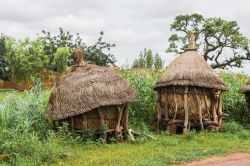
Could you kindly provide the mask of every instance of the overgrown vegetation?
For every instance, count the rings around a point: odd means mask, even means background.
[[[55,71],[60,72],[64,71],[68,60],[65,56],[68,56],[70,52],[78,46],[82,47],[84,51],[84,60],[97,65],[104,66],[110,66],[115,65],[116,61],[114,55],[109,51],[116,45],[108,43],[103,40],[103,32],[100,33],[100,37],[96,40],[98,41],[92,45],[86,45],[83,41],[79,34],[74,35],[67,31],[66,32],[61,28],[59,28],[59,33],[54,35],[49,32],[43,30],[41,34],[36,38],[32,40],[27,38],[22,40],[18,40],[12,37],[7,36],[3,34],[0,34],[0,79],[5,80],[9,80],[17,82],[22,82],[29,81],[43,70],[47,69]],[[68,51],[62,50],[62,48],[67,48]]]
[[[247,78],[243,75],[236,75],[224,73],[219,73],[229,87],[229,91],[225,92],[223,102],[225,115],[222,133],[195,133],[191,132],[184,135],[173,135],[149,133],[158,139],[157,141],[149,141],[145,138],[143,133],[151,132],[149,124],[151,120],[155,117],[155,93],[153,89],[156,81],[162,73],[162,71],[139,69],[132,69],[130,70],[121,70],[120,73],[129,83],[139,95],[136,97],[135,101],[130,104],[129,119],[129,123],[130,127],[143,134],[134,141],[128,141],[123,143],[113,144],[117,142],[111,138],[107,142],[111,144],[103,144],[104,140],[100,139],[93,141],[91,138],[91,131],[87,131],[84,137],[70,133],[66,124],[61,127],[57,133],[53,131],[50,123],[44,119],[43,114],[47,104],[50,91],[41,91],[41,85],[37,86],[29,92],[17,92],[8,90],[0,92],[0,154],[7,154],[11,159],[7,162],[2,162],[1,165],[52,165],[50,164],[82,165],[165,165],[177,163],[183,161],[199,159],[206,156],[217,155],[235,151],[245,151],[249,152],[250,142],[250,131],[246,130],[243,126],[238,123],[245,123],[246,109],[243,107],[245,102],[243,96],[237,93],[237,89],[243,84]],[[64,153],[71,153],[74,155],[69,158],[65,157]]]

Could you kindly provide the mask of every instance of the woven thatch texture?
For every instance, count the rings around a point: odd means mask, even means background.
[[[173,85],[180,85],[184,86],[185,85],[203,87],[210,88],[214,88],[222,90],[226,90],[225,84],[223,82],[219,77],[213,70],[209,64],[202,58],[196,50],[189,50],[182,54],[177,57],[169,66],[163,74],[156,84],[156,88]]]
[[[133,91],[128,85],[121,77],[105,68],[93,65],[89,65],[85,64],[85,66],[76,67],[72,67],[65,72],[65,73],[56,84],[54,88],[50,97],[49,104],[46,111],[46,116],[53,120],[64,119],[68,117],[75,116],[88,111],[92,110],[101,106],[116,105],[120,105],[132,101],[135,95]]]
[[[189,121],[194,122],[199,122],[200,118],[198,105],[200,106],[202,114],[203,121],[207,121],[211,120],[211,108],[213,100],[213,96],[211,91],[210,89],[206,89],[191,87],[189,87],[188,94],[188,102]],[[179,119],[183,120],[185,119],[184,102],[184,95],[185,87],[177,86],[179,87],[175,87],[175,91],[173,87],[171,87],[167,88],[167,92],[163,93],[160,93],[161,97],[161,98],[160,102],[166,107],[166,104],[168,104],[168,109],[169,113],[168,114],[170,119],[174,119],[175,115],[175,119]],[[166,110],[166,108],[163,108],[163,110]],[[197,90],[195,92],[194,88]],[[177,105],[177,109],[176,111],[176,107]],[[197,99],[198,96],[198,101]]]
[[[238,91],[239,93],[243,93],[243,94],[245,93],[249,93],[250,91],[250,81],[249,79],[246,83],[246,85],[241,87],[240,88]]]

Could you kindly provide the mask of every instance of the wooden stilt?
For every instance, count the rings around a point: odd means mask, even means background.
[[[164,101],[164,109],[165,123],[166,126],[165,127],[167,130],[169,119],[169,111],[168,98],[167,93],[166,95],[166,101]]]
[[[200,104],[199,100],[200,102],[200,100],[199,96],[197,92],[196,88],[194,88],[195,93],[197,102],[197,104],[199,112],[199,119],[201,130],[202,131],[204,131],[204,127],[203,122],[202,112]]]
[[[101,110],[98,108],[97,107],[97,112],[100,124],[100,128],[103,124],[104,126],[104,117]]]
[[[173,122],[176,118],[178,110],[177,100],[175,90],[175,86],[173,87],[174,91],[174,95],[175,107],[175,112],[173,120]]]
[[[83,129],[87,129],[88,128],[87,125],[87,118],[84,112],[82,115],[83,122],[82,120],[83,125]]]
[[[223,115],[222,108],[222,97],[220,93],[219,97],[219,101],[218,112],[218,125],[220,129],[222,126],[222,119]]]
[[[209,115],[210,116],[211,116],[210,113],[209,107],[207,101],[207,97],[203,86],[202,91],[203,89],[203,93],[205,104],[206,110]]]
[[[187,130],[189,118],[188,103],[187,98],[188,100],[188,86],[185,87],[184,98],[184,108],[185,114],[184,127],[183,132],[184,134]]]
[[[119,139],[120,126],[122,115],[123,109],[125,105],[119,106],[121,105],[117,106],[118,110],[118,116],[117,123],[115,131],[115,135],[116,139]]]
[[[214,122],[218,123],[218,118],[216,109],[216,105],[218,105],[218,98],[217,94],[214,94],[214,100],[212,100],[212,117]]]
[[[122,125],[124,130],[126,131],[124,132],[128,132],[128,110],[129,106],[128,103],[126,103],[123,111],[123,120],[122,121],[123,125]]]

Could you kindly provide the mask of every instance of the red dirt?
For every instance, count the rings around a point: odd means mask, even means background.
[[[213,157],[205,159],[199,161],[195,161],[188,163],[181,164],[175,166],[250,166],[250,154],[244,153],[238,153],[234,154],[228,155],[224,157]]]

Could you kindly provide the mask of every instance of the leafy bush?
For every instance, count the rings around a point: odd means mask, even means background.
[[[223,125],[222,131],[232,133],[233,134],[244,131],[245,130],[243,126],[235,122],[228,122],[224,124]]]
[[[60,47],[58,48],[57,49],[57,50],[54,56],[53,64],[57,67],[56,68],[57,72],[62,73],[66,70],[68,62],[69,50],[67,47]]]
[[[129,114],[129,121],[137,126],[143,123],[144,122],[148,123],[152,118],[155,113],[155,103],[156,93],[153,89],[157,80],[162,72],[158,70],[157,71],[153,70],[137,69],[132,69],[134,70],[125,71],[121,71],[122,76],[126,79],[127,79],[130,85],[134,89],[137,94],[137,96],[134,101],[130,103]]]

